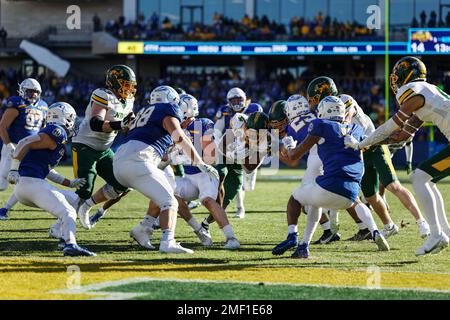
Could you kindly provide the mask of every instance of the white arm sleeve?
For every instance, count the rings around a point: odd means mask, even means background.
[[[223,134],[223,132],[225,128],[225,122],[224,118],[221,118],[217,120],[214,126],[214,132],[213,137],[214,135],[214,140],[218,143]]]
[[[369,147],[382,141],[389,137],[394,131],[400,128],[395,122],[392,118],[386,122],[382,125],[377,128],[370,136],[365,139],[360,143],[359,142],[359,147],[360,149],[364,148]]]
[[[55,183],[62,185],[62,184],[66,178],[59,174],[56,170],[52,169],[49,173],[46,178]]]
[[[32,136],[28,136],[19,141],[14,152],[13,157],[14,158],[15,158],[19,155],[21,150],[27,145],[34,142],[40,141],[41,139],[39,135],[30,135]]]

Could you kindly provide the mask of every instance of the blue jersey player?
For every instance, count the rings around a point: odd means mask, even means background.
[[[48,108],[46,102],[40,99],[41,89],[39,82],[31,78],[27,78],[19,86],[19,96],[13,96],[8,99],[5,106],[5,110],[0,121],[0,136],[3,142],[0,164],[0,190],[3,191],[7,189],[8,185],[7,176],[11,166],[12,155],[18,142],[25,137],[37,134],[43,125],[46,113]],[[8,211],[17,203],[17,199],[12,195],[8,200],[4,208],[0,208],[0,219],[6,219]]]
[[[369,228],[377,245],[380,250],[389,250],[388,243],[378,230],[370,211],[358,198],[362,176],[364,172],[364,167],[361,152],[345,148],[344,137],[349,134],[361,142],[364,137],[364,133],[362,128],[354,124],[344,124],[345,112],[345,105],[338,97],[328,96],[319,103],[317,119],[313,120],[309,125],[307,136],[300,145],[296,146],[293,138],[284,139],[283,143],[288,151],[288,157],[292,159],[299,159],[309,151],[314,145],[318,143],[318,153],[323,165],[323,174],[310,183],[304,184],[293,192],[292,196],[297,202],[300,207],[309,206],[305,235],[292,256],[296,258],[307,258],[309,254],[309,244],[321,215],[322,208],[328,208],[335,210],[354,208],[358,216]]]
[[[174,195],[174,190],[162,170],[157,167],[170,145],[176,143],[202,172],[207,173],[211,179],[218,179],[217,171],[211,166],[205,164],[184,132],[180,125],[183,117],[179,104],[180,100],[179,94],[172,88],[167,86],[160,86],[153,90],[151,94],[157,103],[151,104],[142,108],[131,123],[129,132],[126,141],[118,150],[114,158],[113,168],[116,179],[124,186],[135,189],[157,204],[160,209],[160,223],[163,234],[159,248],[159,252],[174,253],[192,253],[192,250],[183,247],[174,240],[174,233],[178,208],[178,203]]]
[[[63,251],[65,256],[94,256],[95,254],[77,245],[75,236],[76,230],[76,211],[74,207],[79,199],[75,193],[70,191],[57,189],[45,180],[53,167],[57,166],[65,151],[65,146],[72,134],[75,125],[76,111],[67,103],[59,102],[50,106],[46,119],[47,125],[35,135],[28,136],[19,141],[14,152],[11,170],[8,175],[8,182],[16,184],[14,194],[22,204],[43,209],[62,221],[62,238],[65,244]]]

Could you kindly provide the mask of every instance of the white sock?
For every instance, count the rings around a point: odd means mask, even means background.
[[[392,222],[389,223],[384,225],[385,230],[389,230],[393,228],[394,227],[394,223]]]
[[[424,216],[430,227],[430,232],[431,236],[438,237],[441,233],[441,228],[439,222],[437,210],[437,200],[435,199],[435,195],[433,191],[430,183],[432,178],[429,174],[419,169],[416,169],[411,176],[411,179],[413,186],[414,191],[423,209]]]
[[[193,216],[188,222],[188,223],[194,231],[198,231],[201,227],[201,226]]]
[[[14,194],[14,192],[9,198],[6,203],[4,207],[5,208],[8,210],[10,210],[14,205],[18,203],[18,200]]]
[[[162,236],[161,241],[169,241],[174,240],[174,231],[173,231],[169,229],[164,229],[162,232]]]
[[[311,206],[309,212],[308,210],[306,225],[304,235],[303,233],[302,243],[307,243],[308,245],[311,241],[320,219],[322,212],[322,208],[319,208]]]
[[[94,200],[92,198],[92,197],[90,198],[84,202],[84,206],[85,205],[89,207],[91,207],[95,205],[96,204]]]
[[[296,225],[288,225],[288,234],[297,233],[298,233],[298,226]]]
[[[379,230],[378,229],[372,215],[370,210],[364,204],[360,203],[355,207],[355,209],[359,219],[368,227],[372,234],[375,230]]]
[[[103,215],[106,213],[107,209],[105,209],[102,207],[98,209],[98,212]]]
[[[222,230],[226,238],[227,239],[236,238],[236,237],[232,228],[231,224],[229,224],[225,226],[222,229]]]
[[[357,223],[358,228],[361,230],[367,229],[367,226],[362,222],[358,222],[360,223]]]
[[[444,201],[440,192],[436,185],[436,184],[431,182],[430,185],[432,191],[434,195],[436,202],[438,221],[440,226],[444,232],[448,235],[450,235],[450,227],[446,214],[445,208]]]
[[[156,220],[156,218],[149,215],[146,215],[143,220],[142,219],[141,225],[148,227],[150,227],[151,228]]]
[[[236,196],[236,205],[237,209],[243,209],[244,207],[244,203],[245,193],[242,188],[238,191],[238,192]]]
[[[413,144],[412,142],[406,145],[405,146],[406,161],[411,163],[412,162],[413,154]]]
[[[324,231],[329,230],[331,229],[331,225],[330,221],[329,221],[322,223],[321,226]]]

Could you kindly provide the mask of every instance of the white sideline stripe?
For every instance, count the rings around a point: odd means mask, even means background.
[[[126,293],[118,292],[102,291],[102,289],[110,287],[116,287],[129,284],[156,281],[166,282],[195,283],[210,283],[233,284],[238,284],[259,285],[260,283],[271,286],[276,285],[280,285],[298,287],[311,287],[334,288],[362,289],[365,290],[383,290],[406,291],[424,292],[445,293],[450,293],[450,290],[443,290],[420,288],[395,288],[391,287],[371,288],[364,286],[336,286],[330,285],[308,284],[295,283],[265,282],[235,281],[210,280],[198,279],[185,279],[163,278],[131,278],[114,281],[105,282],[83,286],[79,288],[59,290],[50,291],[51,294],[83,294],[97,296],[94,300],[121,300],[134,298],[147,295],[147,292],[130,292]]]

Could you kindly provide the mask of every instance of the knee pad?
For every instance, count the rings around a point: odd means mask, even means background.
[[[413,173],[411,175],[410,179],[413,185],[416,184],[424,184],[432,180],[432,176],[420,169],[415,169]]]
[[[107,184],[102,188],[103,190],[103,192],[106,198],[109,200],[117,199],[123,193],[118,191],[114,188],[114,187],[108,184]]]
[[[161,211],[168,210],[173,210],[176,212],[178,212],[178,203],[177,199],[173,196],[171,198],[166,201],[162,203],[161,202],[160,209]]]

